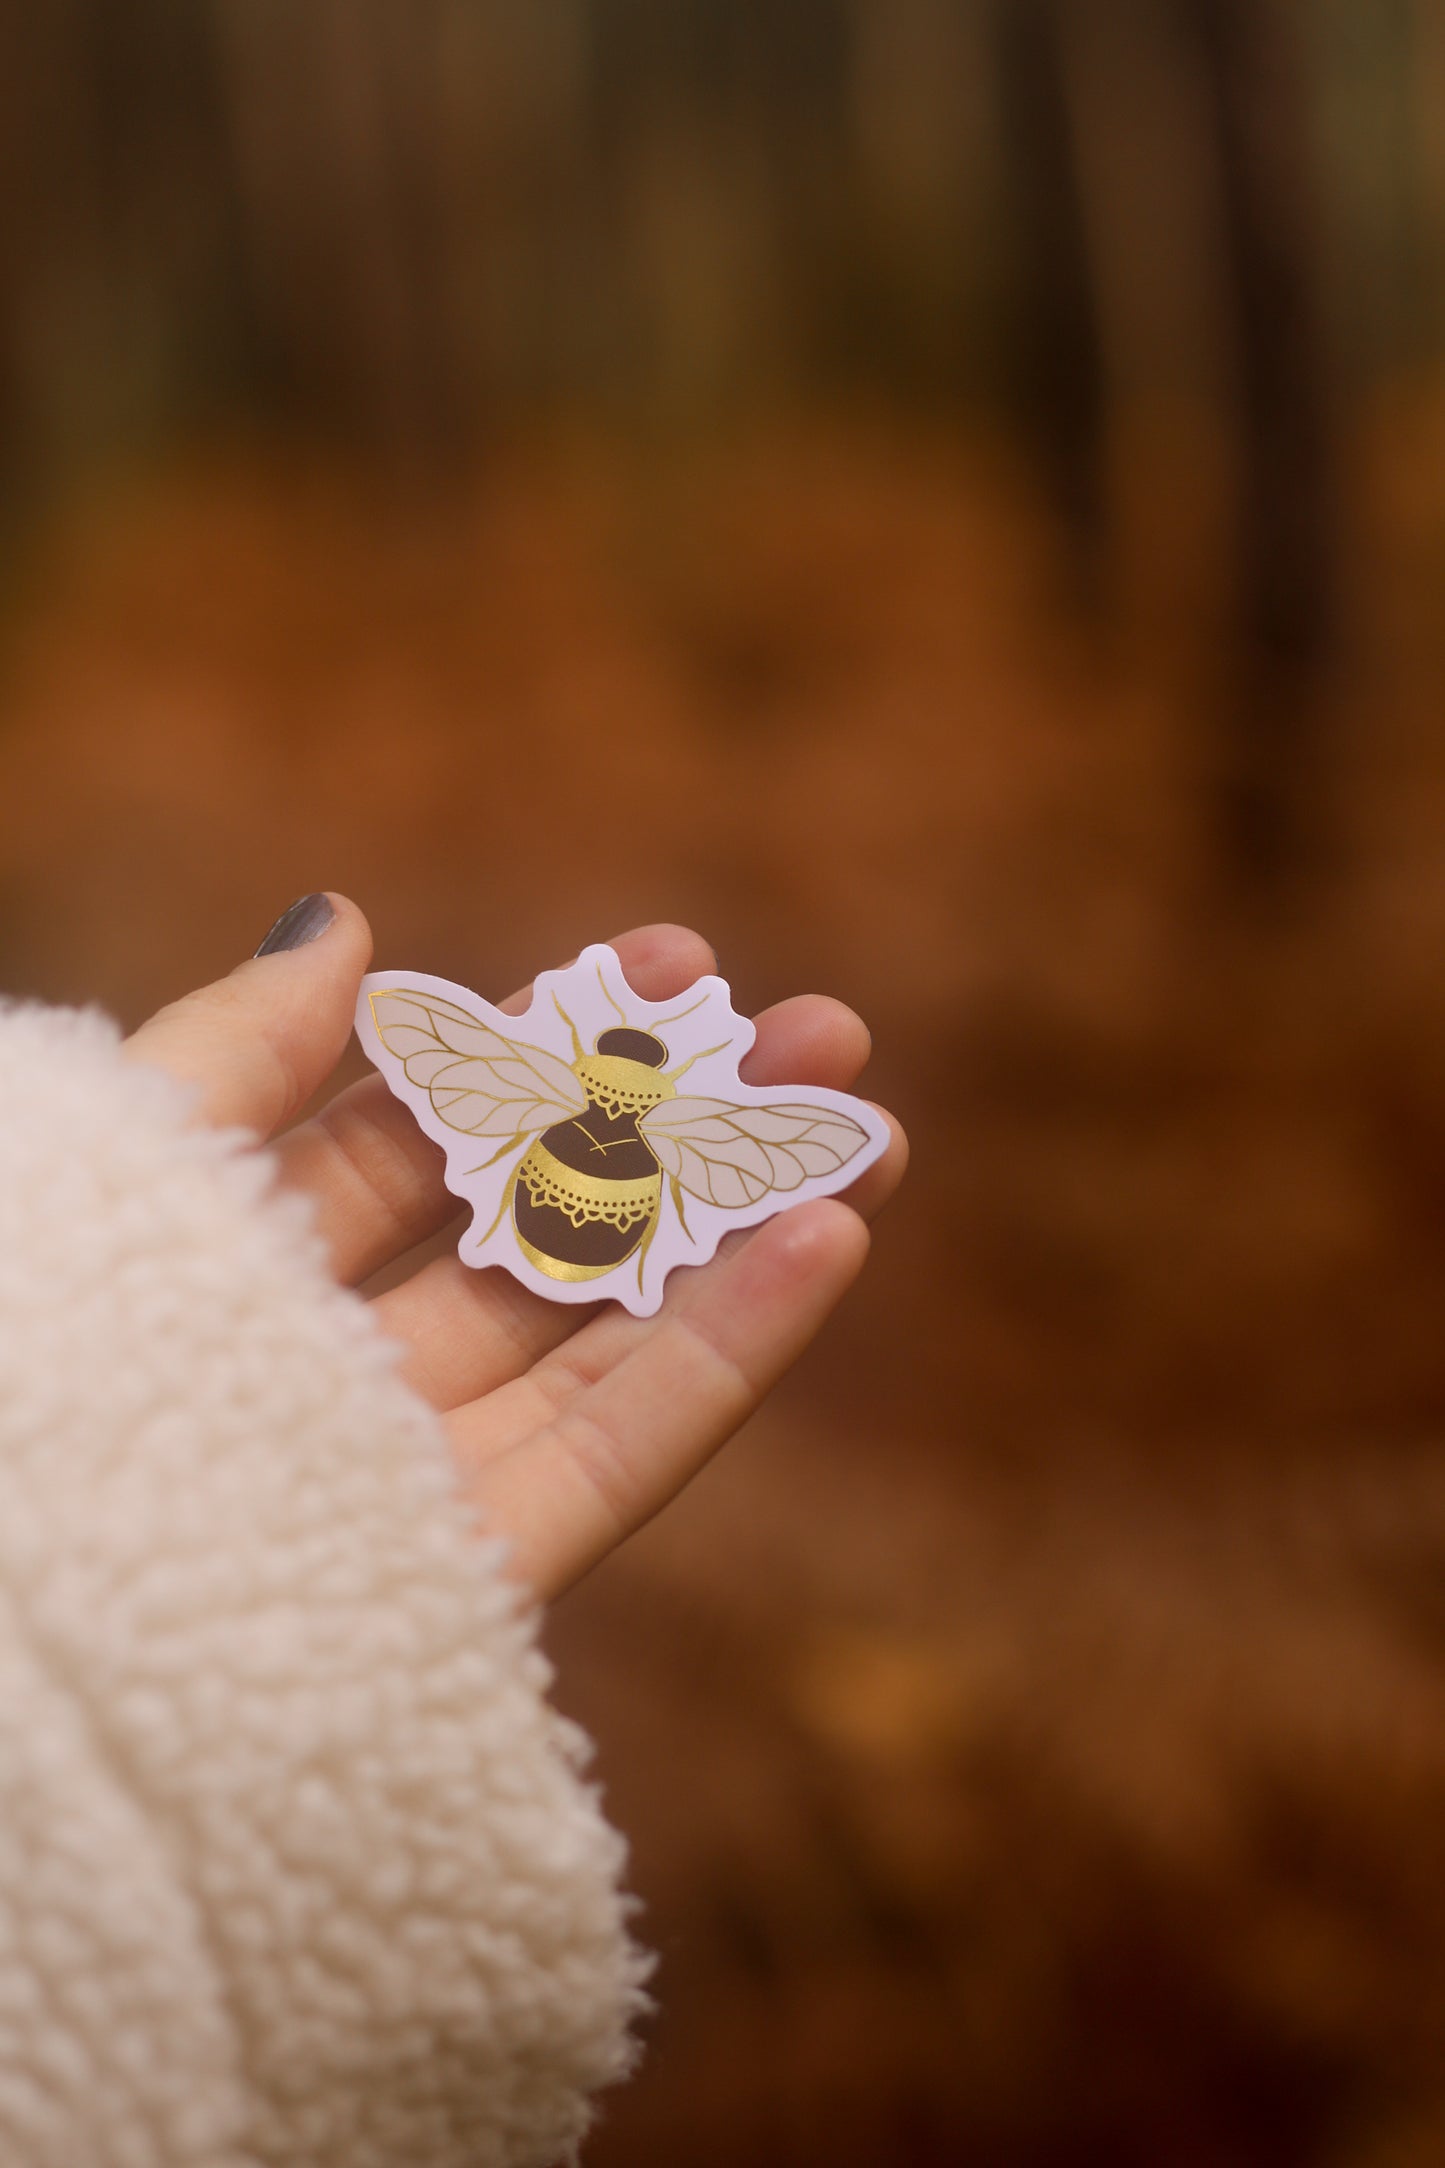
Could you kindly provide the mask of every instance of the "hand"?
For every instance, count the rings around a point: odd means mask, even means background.
[[[498,1269],[472,1270],[453,1254],[429,1263],[372,1303],[377,1323],[403,1346],[408,1379],[442,1414],[466,1495],[483,1526],[511,1541],[513,1571],[545,1599],[557,1595],[668,1501],[742,1423],[816,1332],[861,1268],[868,1246],[866,1222],[896,1187],[907,1157],[902,1132],[892,1121],[893,1143],[847,1195],[796,1206],[752,1232],[730,1236],[709,1265],[672,1274],[660,1312],[640,1321],[609,1302],[593,1308],[548,1303]],[[273,1137],[327,1079],[346,1045],[372,938],[356,906],[330,896],[331,919],[303,945],[261,956],[159,1012],[128,1041],[129,1052],[197,1087],[201,1118]],[[282,1183],[309,1194],[338,1279],[354,1286],[434,1233],[464,1208],[442,1185],[442,1156],[377,1075],[342,1092],[275,1144]],[[745,1081],[851,1087],[869,1054],[869,1036],[859,1018],[838,1002],[812,995],[784,1002],[758,1017],[756,1044],[740,1067]],[[636,930],[613,941],[630,984],[648,1000],[673,999],[716,965],[708,944],[684,928],[662,925]],[[516,1014],[528,1004],[525,992],[500,1005]]]

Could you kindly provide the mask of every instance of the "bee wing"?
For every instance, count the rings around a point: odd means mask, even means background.
[[[727,1210],[756,1204],[765,1194],[795,1190],[806,1181],[835,1172],[847,1164],[869,1141],[868,1132],[852,1117],[833,1107],[796,1102],[743,1105],[712,1098],[678,1097],[649,1110],[637,1124],[661,1166],[690,1196]]]
[[[402,1067],[409,1081],[427,1091],[437,1116],[450,1127],[473,1136],[511,1137],[546,1128],[553,1122],[586,1111],[586,1093],[569,1065],[549,1052],[509,1038],[464,1009],[425,990],[399,987],[370,992],[369,1001],[378,1039]]]

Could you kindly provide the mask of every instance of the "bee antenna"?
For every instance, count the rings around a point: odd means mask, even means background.
[[[680,1078],[698,1061],[724,1051],[728,1042],[724,1042],[720,1045],[696,1052],[676,1070],[665,1073],[665,1080],[674,1083]]]
[[[574,1022],[562,1006],[554,991],[552,998],[558,1014],[567,1025],[571,1035],[575,1059],[583,1059],[585,1051]]]
[[[705,1004],[709,995],[705,992],[701,997],[687,1008],[668,1018],[660,1020],[648,1028],[658,1032],[690,1015]]]
[[[627,1026],[628,1020],[625,1014],[608,988],[600,964],[596,967],[599,986],[604,996],[613,1008],[623,1026]]]

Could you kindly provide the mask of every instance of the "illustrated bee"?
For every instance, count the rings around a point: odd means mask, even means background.
[[[699,1049],[674,1068],[661,1031],[706,1005],[709,994],[651,1030],[629,1024],[596,964],[597,984],[620,1021],[598,1032],[590,1052],[554,990],[551,1000],[572,1037],[572,1062],[506,1033],[472,1010],[423,983],[369,984],[365,994],[376,1039],[445,1128],[466,1137],[499,1139],[496,1149],[464,1175],[480,1175],[515,1155],[494,1219],[476,1247],[484,1247],[509,1213],[517,1248],[538,1274],[569,1286],[600,1280],[635,1259],[638,1291],[668,1195],[683,1237],[695,1244],[684,1201],[691,1198],[751,1222],[766,1215],[770,1200],[835,1176],[863,1153],[872,1158],[881,1147],[870,1111],[837,1093],[831,1105],[786,1098],[755,1103],[678,1094],[677,1084],[691,1067],[729,1044]],[[588,951],[582,964],[611,951]]]

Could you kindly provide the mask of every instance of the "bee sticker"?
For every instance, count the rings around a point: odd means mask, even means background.
[[[613,1296],[637,1316],[654,1314],[673,1266],[707,1262],[728,1229],[753,1226],[790,1205],[845,1188],[884,1151],[889,1135],[881,1116],[852,1096],[815,1087],[756,1089],[740,1082],[737,1065],[755,1039],[752,1022],[735,1014],[725,982],[706,977],[672,1003],[646,1003],[628,986],[614,950],[597,944],[564,969],[541,974],[526,1013],[513,1018],[461,986],[417,972],[372,973],[363,982],[355,1020],[362,1045],[389,1085],[446,1155],[445,1182],[473,1211],[458,1254],[470,1266],[500,1264],[541,1295],[565,1302]]]

